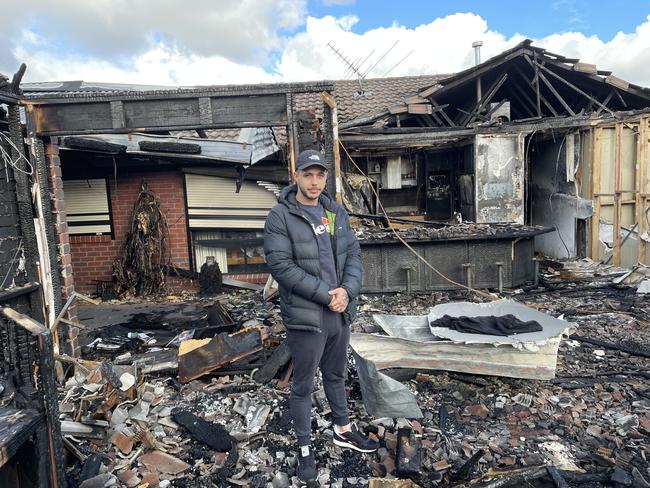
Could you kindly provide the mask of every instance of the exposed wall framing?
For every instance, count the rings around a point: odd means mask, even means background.
[[[602,124],[583,134],[589,139],[588,165],[583,165],[582,176],[583,180],[582,197],[594,199],[594,211],[590,224],[589,234],[590,238],[589,255],[592,259],[611,263],[618,266],[633,266],[638,263],[646,264],[648,220],[648,116],[644,115],[637,119],[611,124]]]

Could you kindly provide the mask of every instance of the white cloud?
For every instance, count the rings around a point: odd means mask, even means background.
[[[128,69],[121,68],[112,63],[95,58],[69,57],[62,63],[53,63],[47,51],[28,52],[18,48],[15,54],[17,58],[24,60],[32,73],[38,73],[38,77],[31,79],[46,80],[77,80],[140,84],[193,86],[201,85],[274,82],[281,81],[278,76],[270,74],[260,67],[236,63],[220,56],[203,57],[193,54],[187,54],[175,49],[160,45],[135,58]]]
[[[70,56],[76,58],[82,55],[89,59],[103,60],[128,70],[133,59],[155,49],[161,44],[180,53],[208,58],[217,56],[246,64],[266,65],[270,62],[269,54],[283,46],[283,36],[304,24],[307,0],[194,0],[185,6],[179,0],[59,0],[54,2],[47,0],[3,0],[3,10],[16,13],[3,19],[3,28],[0,32],[0,45],[29,50],[35,48],[19,33],[30,32],[47,41],[52,51],[58,58]],[[0,68],[5,69],[12,59],[8,55],[12,50],[5,49],[0,55]],[[15,39],[23,39],[19,46],[15,45]],[[56,63],[57,59],[51,57],[50,61]],[[14,64],[22,61],[14,58]]]
[[[472,41],[480,39],[484,42],[483,58],[498,53],[523,39],[521,35],[507,39],[501,34],[488,29],[486,21],[476,14],[458,13],[410,29],[396,24],[371,30],[361,34],[354,33],[334,17],[308,18],[305,31],[297,34],[288,40],[276,69],[284,79],[289,73],[293,79],[341,78],[347,69],[326,46],[330,40],[350,59],[363,59],[372,52],[362,71],[377,63],[368,76],[382,76],[410,52],[413,51],[406,60],[390,72],[392,76],[455,72],[473,63]],[[396,41],[400,42],[380,60]]]
[[[471,42],[482,39],[482,60],[511,47],[526,37],[519,34],[509,37],[491,29],[483,18],[473,13],[457,13],[410,28],[395,23],[358,33],[352,31],[359,19],[353,15],[336,18],[332,16],[305,18],[306,0],[244,0],[235,3],[224,0],[196,0],[187,11],[180,11],[174,0],[159,0],[153,9],[151,0],[99,0],[95,2],[64,0],[70,8],[61,8],[60,2],[45,3],[41,0],[22,0],[40,15],[30,17],[21,10],[21,25],[9,20],[0,37],[0,42],[13,48],[0,52],[0,72],[13,73],[20,60],[28,64],[27,81],[73,79],[129,83],[190,85],[314,80],[343,78],[346,68],[326,46],[331,40],[351,60],[361,60],[371,54],[361,71],[378,62],[368,76],[381,77],[407,55],[407,59],[390,71],[390,76],[451,73],[470,67],[475,60]],[[631,33],[619,33],[609,41],[577,32],[557,33],[534,41],[535,45],[594,64],[634,83],[650,86],[650,15]],[[382,59],[378,60],[397,41],[397,45]]]
[[[631,82],[645,86],[650,86],[650,15],[631,33],[619,32],[607,43],[595,36],[587,36],[578,32],[571,32],[551,35],[539,40],[535,44],[543,47],[552,52],[569,57],[576,57],[585,62],[596,64],[600,69],[612,71],[617,76]]]

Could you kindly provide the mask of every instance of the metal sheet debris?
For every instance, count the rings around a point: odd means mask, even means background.
[[[357,368],[364,405],[369,414],[375,417],[404,418],[422,418],[423,414],[418,406],[414,395],[401,383],[378,371],[375,365],[357,353],[356,349],[353,345],[353,354]],[[355,336],[360,334],[351,334]]]
[[[377,315],[373,316],[377,324],[382,327],[389,336],[358,334],[351,334],[351,347],[366,360],[372,362],[378,369],[393,368],[440,369],[459,372],[533,379],[552,379],[555,375],[558,348],[562,337],[575,331],[576,324],[558,319],[510,300],[479,304],[463,302],[457,302],[435,306],[427,316],[405,316]],[[465,333],[429,326],[431,322],[446,314],[453,316],[482,316],[511,314],[522,320],[536,320],[542,325],[543,331],[507,337]]]

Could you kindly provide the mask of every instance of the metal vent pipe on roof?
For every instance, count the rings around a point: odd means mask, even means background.
[[[479,65],[481,61],[480,50],[482,45],[482,41],[476,41],[471,44],[475,51],[475,65]],[[480,103],[482,96],[482,92],[481,79],[479,75],[476,81],[476,91],[477,103]]]
[[[475,52],[475,65],[481,64],[481,60],[480,51],[482,45],[482,41],[476,41],[472,43],[472,47],[474,48]]]

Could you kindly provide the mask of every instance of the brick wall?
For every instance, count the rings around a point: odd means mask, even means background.
[[[44,149],[50,186],[52,219],[54,225],[57,263],[52,263],[52,268],[58,266],[60,277],[62,300],[67,300],[75,290],[75,284],[72,269],[72,257],[69,239],[62,180],[61,164],[57,137],[44,138]],[[66,324],[60,324],[58,330],[59,337],[66,337],[67,346],[61,343],[62,350],[73,356],[80,356],[80,350],[78,342],[79,328]],[[73,304],[67,311],[67,318],[71,321],[76,321],[76,311]]]
[[[107,235],[99,236],[69,236],[72,252],[72,264],[75,280],[75,288],[80,292],[93,293],[96,289],[96,280],[110,281],[112,277],[112,265],[119,252],[123,241],[130,228],[133,208],[143,180],[147,181],[149,189],[159,196],[162,210],[166,214],[169,231],[168,245],[171,252],[171,263],[183,268],[189,268],[189,260],[188,239],[185,212],[185,199],[182,173],[172,168],[154,170],[119,174],[116,181],[112,174],[108,179],[114,239]],[[193,289],[193,285],[186,280],[173,280],[167,280],[171,289]]]
[[[55,229],[58,262],[61,275],[61,279],[62,295],[64,299],[68,298],[74,290],[74,281],[72,273],[72,259],[66,217],[61,168],[59,153],[58,138],[53,137],[45,139],[45,155],[49,170],[50,184],[50,190],[52,198],[51,204]]]

